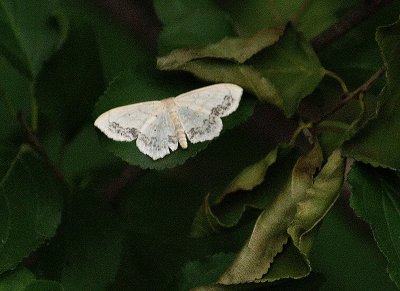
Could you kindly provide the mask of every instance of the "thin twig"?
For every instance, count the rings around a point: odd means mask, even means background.
[[[374,73],[369,79],[355,90],[347,94],[342,95],[341,101],[333,108],[321,117],[316,123],[318,123],[330,117],[342,108],[350,101],[354,98],[357,98],[360,94],[365,92],[383,75],[386,70],[385,66],[382,66],[379,70]]]
[[[348,12],[339,19],[338,22],[328,28],[312,39],[311,43],[315,51],[319,51],[336,40],[341,36],[357,25],[371,16],[375,13],[381,8],[393,1],[391,0],[372,0],[368,1],[364,0],[360,5],[353,9]]]
[[[17,118],[19,123],[24,130],[26,134],[27,140],[28,143],[37,154],[42,158],[53,174],[57,179],[64,183],[66,183],[66,181],[63,173],[54,163],[49,157],[46,152],[45,150],[39,141],[35,132],[27,123],[23,116],[21,112],[17,113]]]

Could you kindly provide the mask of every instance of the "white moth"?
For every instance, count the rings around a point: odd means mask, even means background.
[[[222,83],[201,88],[173,97],[157,101],[150,101],[118,107],[105,112],[96,119],[94,125],[110,138],[117,141],[132,141],[136,139],[136,145],[141,152],[149,156],[154,160],[162,158],[178,148],[178,143],[183,149],[187,149],[187,138],[193,143],[211,140],[219,135],[223,127],[221,118],[230,114],[238,108],[243,89],[235,84]]]

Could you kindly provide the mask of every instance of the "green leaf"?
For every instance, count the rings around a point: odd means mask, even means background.
[[[229,198],[230,194],[237,191],[249,191],[263,183],[267,170],[277,159],[278,150],[275,149],[270,152],[261,160],[243,169],[220,194],[213,198],[210,204],[210,194],[206,195],[204,201],[197,212],[192,225],[191,236],[196,237],[201,237],[222,231],[225,228],[231,227],[237,224],[245,211],[247,207],[252,207],[262,209],[264,203],[259,202],[266,199],[259,199],[261,195],[253,195],[249,198],[240,199],[236,196],[233,198],[238,205],[234,205],[232,201],[228,201],[228,209],[224,209],[222,205],[226,197]],[[244,196],[245,196],[245,193],[239,192],[238,195]],[[217,209],[218,216],[213,212]],[[223,214],[223,209],[228,211]],[[225,217],[222,219],[222,214]]]
[[[246,2],[246,6],[245,10],[242,3],[230,1],[229,4],[224,5],[225,10],[230,14],[236,31],[242,36],[245,36],[253,34],[258,31],[268,28],[283,25],[288,22],[294,13],[300,6],[300,2],[296,1],[273,1],[251,0]]]
[[[188,62],[179,67],[179,70],[192,73],[192,74],[201,79],[208,81],[216,82],[233,83],[242,87],[263,101],[265,101],[275,105],[281,107],[283,102],[273,84],[256,69],[250,65],[233,63],[217,60],[200,59]]]
[[[183,269],[180,284],[180,290],[207,291],[215,291],[219,290],[223,291],[228,290],[236,290],[235,287],[218,284],[214,283],[218,275],[222,274],[224,268],[234,260],[234,254],[219,253],[197,261],[192,261],[186,264]],[[295,279],[283,279],[276,282],[255,283],[251,284],[241,285],[238,290],[256,290],[260,288],[269,290],[319,290],[323,280],[323,276],[312,272],[310,275],[304,278]],[[290,244],[291,248],[285,248],[285,254],[286,260],[280,260],[281,262],[288,263],[286,266],[286,273],[292,267],[299,271],[298,266],[290,265],[289,261],[293,259],[296,253],[296,248]],[[278,270],[277,268],[273,270],[279,279],[280,278],[279,273],[285,269]],[[308,269],[308,264],[303,266]]]
[[[67,23],[66,19],[59,10],[58,1],[54,0],[49,1],[21,0],[5,0],[0,2],[0,33],[2,36],[0,40],[0,53],[4,54],[13,65],[23,74],[32,79],[37,76],[43,64],[61,45],[66,36],[67,30]]]
[[[27,286],[24,290],[25,291],[63,291],[65,290],[62,285],[58,282],[46,280],[38,280],[34,282],[33,282]]]
[[[104,95],[100,98],[95,108],[94,116],[97,116],[106,111],[115,107],[129,104],[166,98],[171,96],[175,96],[183,91],[189,89],[187,85],[168,79],[166,79],[157,72],[142,70],[133,70],[125,71],[111,83]],[[159,169],[168,168],[183,164],[188,159],[196,155],[202,150],[204,150],[211,141],[194,144],[190,144],[186,150],[180,149],[168,155],[162,159],[154,161],[149,157],[139,151],[135,141],[131,142],[117,142],[107,138],[101,133],[101,143],[110,151],[125,161],[133,165],[137,165],[142,168]],[[253,110],[254,102],[246,98],[242,98],[241,104],[236,112],[229,116],[223,119],[224,129],[230,129],[246,120],[252,114]],[[182,89],[179,93],[178,88]]]
[[[317,127],[320,132],[319,138],[321,145],[324,149],[324,153],[331,153],[336,149],[342,147],[343,144],[350,139],[371,120],[376,118],[377,114],[376,109],[377,105],[376,96],[369,94],[365,96],[362,93],[355,101],[347,103],[346,110],[342,110],[342,114],[335,114],[334,120],[324,120],[318,123]]]
[[[343,14],[350,9],[359,4],[358,0],[341,0],[337,1],[323,0],[318,1],[309,1],[306,5],[304,13],[299,20],[298,25],[298,30],[304,34],[307,40],[311,39],[338,21]],[[281,1],[275,1],[275,5],[284,5],[287,7],[291,8],[295,7],[295,4],[300,3],[294,0],[284,2],[283,4]],[[302,11],[298,10],[293,13],[298,13]]]
[[[22,146],[17,155],[9,165],[6,173],[1,177],[0,184],[0,206],[1,210],[0,223],[0,273],[14,268],[24,258],[41,245],[47,240],[54,236],[61,219],[62,204],[62,194],[64,190],[59,183],[55,181],[42,161],[26,146]]]
[[[111,21],[104,13],[100,6],[89,2],[74,0],[62,2],[63,7],[71,22],[72,30],[71,42],[79,43],[84,51],[84,56],[75,55],[71,48],[77,49],[80,45],[73,45],[69,44],[70,50],[69,58],[73,59],[74,65],[83,66],[82,62],[89,68],[93,68],[98,69],[86,75],[90,76],[98,75],[96,78],[104,76],[106,83],[111,81],[122,71],[128,68],[133,68],[137,66],[154,66],[154,57],[148,49],[144,47],[143,43],[131,35],[131,31],[127,30],[115,21]],[[102,74],[97,70],[102,66]],[[104,92],[104,86],[100,87]],[[90,64],[91,60],[95,64]],[[91,55],[88,51],[91,51]]]
[[[312,183],[312,176],[322,161],[322,158],[319,147],[315,146],[313,150],[305,156],[301,156],[296,162],[292,170],[287,173],[280,173],[286,176],[286,181],[282,187],[276,195],[275,199],[264,209],[258,218],[255,225],[251,236],[237,256],[233,263],[219,279],[218,283],[230,285],[257,281],[261,280],[268,271],[277,254],[283,251],[283,247],[288,241],[287,228],[291,220],[297,201],[302,197],[297,197],[291,193],[291,189],[304,188]],[[299,187],[295,183],[292,187],[292,176],[298,180]],[[296,196],[300,196],[301,193],[296,193]]]
[[[14,291],[47,291],[45,290],[52,291],[59,291],[57,290],[63,291],[64,289],[59,282],[44,280],[36,280],[33,274],[27,269],[23,268],[16,270],[12,272],[7,273],[0,277],[0,290],[3,291],[13,290]]]
[[[38,77],[37,84],[37,99],[42,115],[43,124],[48,123],[58,131],[62,131],[63,137],[68,140],[76,134],[85,122],[89,121],[91,112],[98,96],[104,92],[106,85],[103,79],[101,62],[97,50],[96,38],[92,28],[89,24],[80,22],[71,17],[71,31],[64,45],[45,66]],[[71,14],[73,13],[66,10],[66,13]]]
[[[231,16],[236,31],[241,35],[248,35],[267,27],[273,27],[280,24],[285,23],[299,16],[297,28],[309,39],[318,34],[325,29],[336,22],[344,11],[358,3],[354,0],[350,1],[346,0],[334,1],[327,0],[313,1],[303,1],[291,0],[283,1],[271,0],[267,1],[261,0],[247,0],[245,10],[242,3],[233,1],[226,2],[222,2],[223,7]]]
[[[30,93],[28,81],[16,71],[4,57],[0,56],[0,134],[0,140],[11,140],[16,134],[20,130],[20,126],[17,121],[17,112],[22,112],[25,117],[29,117],[30,113],[31,102],[30,99]]]
[[[105,167],[109,167],[116,164],[119,164],[116,158],[108,153],[100,144],[94,127],[90,124],[83,128],[71,142],[64,147],[61,165],[64,173],[66,177],[72,180],[85,174],[90,175],[95,171]],[[83,160],[82,157],[86,157]]]
[[[249,38],[226,38],[219,42],[200,49],[182,49],[173,51],[169,55],[159,58],[157,62],[158,68],[162,70],[180,70],[190,72],[201,79],[208,81],[234,83],[239,85],[253,93],[259,98],[263,100],[279,106],[282,102],[281,98],[277,94],[276,90],[269,80],[265,78],[256,69],[249,65],[243,64],[243,62],[262,50],[276,42],[282,34],[282,28],[262,30]],[[245,50],[244,46],[250,50]]]
[[[352,168],[348,178],[349,182],[352,187],[351,204],[357,215],[367,221],[371,226],[376,242],[388,261],[388,268],[391,279],[400,287],[400,258],[398,254],[400,251],[400,200],[399,195],[400,179],[397,173],[389,170],[379,169],[375,169],[369,166],[357,163]]]
[[[154,57],[149,51],[142,47],[142,45],[138,40],[134,39],[126,32],[108,23],[102,23],[97,24],[94,26],[98,48],[98,52],[103,70],[104,79],[108,83],[110,82],[123,71],[130,68],[137,68],[150,66],[154,67]],[[101,19],[97,14],[95,19]]]
[[[147,171],[145,175],[131,183],[127,187],[121,194],[125,199],[120,203],[127,220],[125,224],[129,233],[129,239],[120,272],[115,284],[117,290],[156,290],[163,286],[168,290],[178,290],[176,284],[180,270],[190,261],[203,259],[210,255],[221,252],[234,252],[239,248],[250,233],[253,222],[242,224],[228,233],[223,233],[198,240],[188,236],[194,214],[201,202],[205,193],[222,191],[238,172],[250,162],[255,162],[265,155],[265,142],[258,138],[257,134],[240,125],[236,130],[227,132],[214,142],[208,146],[207,150],[199,154],[188,163],[173,169],[166,169],[162,171]],[[241,155],[236,154],[241,151]]]
[[[384,26],[397,20],[399,16],[400,6],[400,2],[396,1],[391,1],[380,7],[378,13],[373,14],[343,35],[333,43],[327,46],[317,54],[325,67],[339,75],[346,83],[348,88],[357,88],[367,80],[382,66],[382,60],[378,43],[373,41],[375,37],[377,27]],[[352,0],[353,1],[341,1],[344,7],[333,16],[337,17],[340,16],[353,7],[357,7],[360,2]],[[383,86],[384,82],[377,82],[375,86],[371,87],[367,92],[377,96]],[[325,4],[330,5],[324,2],[329,2],[333,5],[339,1],[334,2],[327,0],[321,1],[314,1],[314,3],[321,2],[321,6]],[[309,20],[309,26],[316,26],[311,17]]]
[[[326,71],[322,67],[316,54],[309,43],[305,40],[303,36],[289,26],[286,30],[282,38],[275,44],[271,47],[267,49],[261,54],[255,57],[251,62],[256,69],[273,84],[284,103],[280,106],[287,116],[291,116],[295,113],[300,102],[303,98],[313,92],[324,76]]]
[[[158,67],[162,70],[180,70],[189,72],[202,79],[215,82],[228,82],[238,84],[258,97],[261,101],[265,101],[275,105],[282,109],[288,117],[296,112],[300,100],[312,92],[323,78],[325,71],[321,66],[317,57],[311,47],[293,28],[289,26],[279,41],[278,40],[282,33],[281,28],[263,30],[249,37],[227,38],[218,43],[212,44],[202,49],[189,48],[173,51],[168,55],[158,59]]]
[[[258,218],[251,236],[238,255],[233,263],[219,279],[218,283],[227,284],[236,284],[250,282],[258,282],[273,281],[285,278],[300,278],[308,275],[311,270],[309,260],[307,256],[312,244],[315,228],[335,201],[343,183],[344,167],[344,162],[338,151],[333,153],[317,176],[314,181],[313,175],[322,162],[322,153],[318,144],[308,153],[300,157],[295,164],[290,174],[286,176],[287,181],[275,198],[264,210]],[[293,240],[289,242],[289,235]]]
[[[13,290],[17,291],[21,291],[25,290],[26,286],[35,281],[35,277],[28,269],[22,268],[3,274],[0,278],[0,290],[2,291]]]
[[[197,290],[196,286],[197,287],[210,284],[210,282],[215,282],[218,278],[218,277],[224,270],[232,261],[235,255],[231,254],[219,253],[211,256],[203,259],[204,260],[192,261],[185,265],[182,270],[181,280],[179,286],[179,290]],[[198,290],[213,290],[211,286],[210,289],[202,289],[198,288]],[[217,286],[212,286],[215,288]]]
[[[270,165],[272,165],[276,160],[278,151],[275,149],[268,153],[266,157],[258,162],[249,166],[242,170],[238,175],[227,187],[224,191],[223,196],[217,199],[221,202],[225,195],[233,192],[240,191],[249,191],[261,184],[264,180],[266,172]]]
[[[163,54],[167,53],[176,48],[193,47],[200,47],[218,41],[228,35],[233,35],[233,31],[231,27],[231,23],[227,15],[211,0],[200,1],[180,0],[174,0],[170,1],[162,0],[155,0],[154,7],[159,18],[163,24],[163,29],[159,36],[158,44],[159,52]]]
[[[331,155],[325,165],[314,180],[312,187],[307,189],[304,197],[297,205],[296,213],[292,222],[287,230],[297,248],[306,254],[308,254],[312,244],[313,234],[312,232],[318,224],[319,224],[338,198],[344,179],[345,161],[341,156],[341,150],[336,150]]]
[[[400,137],[398,133],[400,130],[400,111],[396,110],[400,105],[400,83],[399,79],[400,73],[400,62],[398,57],[400,53],[400,20],[391,26],[381,27],[377,30],[376,38],[381,50],[385,65],[387,69],[387,85],[381,93],[379,97],[381,102],[378,115],[376,119],[370,121],[355,137],[345,144],[345,154],[357,160],[372,164],[370,165],[396,169],[400,169],[400,157],[399,153]]]
[[[265,48],[270,46],[277,42],[283,33],[285,31],[281,28],[272,28],[268,29],[262,30],[248,37],[238,38],[240,37],[226,37],[217,43],[211,44],[203,48],[185,49],[181,49],[175,50],[166,56],[158,58],[157,63],[158,67],[162,70],[169,70],[176,69],[186,63],[197,59],[212,58],[222,59],[232,61],[239,63],[243,63],[257,53]]]
[[[265,282],[275,282],[279,280],[286,279],[300,279],[305,277],[309,275],[311,271],[310,263],[308,257],[304,254],[289,240],[287,244],[282,247],[282,251],[276,257],[268,270],[268,272],[262,279],[253,281],[256,283]]]
[[[65,290],[77,291],[82,290],[105,290],[114,280],[121,262],[121,257],[123,246],[124,234],[120,216],[107,205],[99,192],[93,189],[93,185],[89,184],[87,188],[76,191],[72,202],[69,206],[69,215],[65,217],[57,235],[43,254],[39,265],[40,272],[49,277],[55,278],[61,282]]]
[[[310,256],[313,270],[324,275],[325,281],[320,290],[369,290],[373,291],[388,290],[398,290],[395,285],[390,279],[387,272],[386,263],[384,256],[379,250],[373,238],[367,225],[355,216],[354,212],[343,206],[348,206],[348,200],[341,196],[338,201],[327,214],[318,230],[318,234],[315,239]]]
[[[116,275],[121,258],[123,235],[121,222],[116,214],[110,211],[107,206],[100,202],[97,197],[90,197],[90,193],[83,193],[83,198],[77,200],[70,220],[65,231],[65,246],[67,261],[62,273],[61,280],[66,290],[101,290],[105,288],[113,282]]]
[[[1,144],[0,145],[0,161],[1,159],[0,168],[0,177],[4,177],[8,171],[12,163],[14,158],[18,155],[19,149],[11,145],[12,144],[3,143]]]
[[[212,234],[221,232],[225,227],[230,227],[231,224],[223,223],[221,221],[213,212],[212,207],[212,203],[210,203],[210,194],[207,194],[205,197],[203,202],[197,211],[192,223],[191,230],[191,234],[190,232],[191,237],[198,238],[205,237]],[[237,223],[241,216],[239,213],[239,218],[235,221]],[[235,222],[231,223],[235,226]]]

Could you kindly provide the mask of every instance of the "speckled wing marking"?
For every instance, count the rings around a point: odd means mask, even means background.
[[[182,125],[190,142],[195,143],[213,139],[219,135],[223,126],[221,118],[230,114],[237,109],[240,101],[243,90],[242,88],[234,84],[229,84],[223,83],[209,86],[185,93],[178,96],[174,99],[179,117]]]
[[[136,144],[141,152],[149,156],[155,160],[163,157],[169,153],[176,150],[178,146],[178,140],[176,135],[174,126],[168,113],[162,101],[151,101],[118,107],[110,110],[104,113],[97,118],[94,125],[97,127],[110,138],[117,141],[132,141],[136,139]]]

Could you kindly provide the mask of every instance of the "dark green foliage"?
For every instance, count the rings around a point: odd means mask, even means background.
[[[400,284],[399,237],[400,99],[400,3],[382,0],[383,8],[374,7],[380,1],[277,1],[251,0],[245,1],[181,0],[127,1],[117,16],[92,4],[97,1],[0,0],[0,290],[265,290],[395,290]],[[117,142],[108,138],[94,127],[93,122],[101,113],[118,106],[175,96],[190,90],[218,82],[236,83],[245,89],[238,110],[223,119],[223,132],[213,140],[189,145],[155,161],[139,151],[134,142]],[[315,51],[314,38],[338,21],[350,9],[360,9],[366,5],[377,11],[321,50]],[[149,34],[157,31],[159,25],[157,52]],[[117,5],[112,1],[104,1],[104,5]],[[128,25],[118,25],[123,18]],[[135,25],[147,28],[139,31]]]

